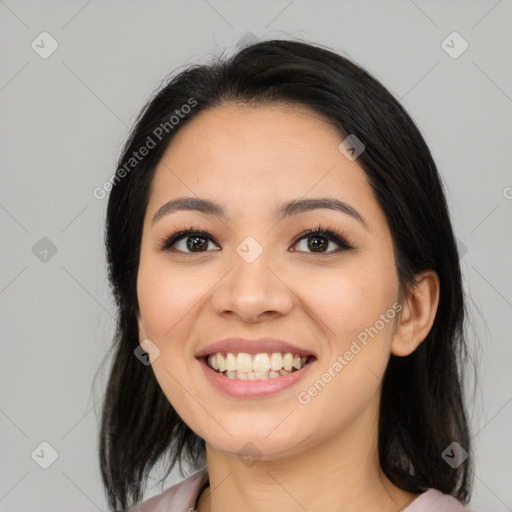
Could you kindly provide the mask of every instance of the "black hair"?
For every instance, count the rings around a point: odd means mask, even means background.
[[[102,478],[111,511],[115,512],[141,500],[149,473],[156,463],[168,455],[166,478],[177,462],[185,461],[197,469],[205,453],[205,442],[184,423],[163,393],[150,366],[145,365],[133,354],[139,345],[137,318],[138,306],[136,286],[143,222],[155,169],[175,134],[202,111],[231,102],[258,105],[283,102],[311,108],[345,136],[354,135],[366,146],[358,159],[391,230],[401,291],[414,286],[416,273],[429,269],[436,271],[440,281],[440,298],[435,320],[427,338],[407,357],[391,356],[383,378],[378,435],[379,460],[382,470],[397,487],[416,494],[432,487],[468,503],[470,496],[473,476],[472,453],[463,385],[463,372],[467,349],[464,330],[466,312],[459,257],[441,178],[427,145],[410,116],[385,87],[359,65],[321,45],[289,40],[270,40],[252,44],[229,56],[216,57],[209,65],[193,65],[169,78],[142,109],[126,142],[110,184],[105,237],[108,274],[117,308],[117,325],[112,347],[114,352],[102,410],[99,453]],[[445,449],[455,441],[469,454],[469,459],[454,469],[441,457]],[[143,147],[151,147],[144,158],[134,159],[133,155]]]

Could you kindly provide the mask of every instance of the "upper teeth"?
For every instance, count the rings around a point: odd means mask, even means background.
[[[234,353],[230,352],[226,353],[218,352],[219,353],[209,355],[207,360],[210,367],[221,372],[228,371],[237,371],[242,373],[257,372],[279,371],[284,368],[286,371],[290,371],[294,368],[299,369],[306,364],[308,357],[290,353],[260,353],[256,354],[240,353]]]

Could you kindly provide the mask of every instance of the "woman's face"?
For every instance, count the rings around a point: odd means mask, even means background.
[[[151,365],[161,388],[181,418],[211,446],[233,455],[250,442],[265,460],[296,454],[346,432],[375,433],[381,379],[388,361],[397,320],[398,281],[391,236],[386,220],[356,159],[352,162],[339,148],[342,139],[336,130],[307,109],[288,106],[239,107],[232,104],[207,110],[180,129],[157,167],[145,216],[137,281],[140,341],[150,339],[154,359]],[[269,395],[239,398],[213,386],[196,354],[213,342],[229,337],[259,339],[263,337],[279,338],[316,354],[316,359],[293,385]],[[328,198],[348,204],[362,219],[339,210],[324,208],[293,211],[277,220],[273,212],[286,202]],[[169,211],[153,221],[156,212],[168,202],[183,197],[206,199],[223,207],[225,218],[195,210]],[[181,238],[165,251],[159,246],[175,232],[188,229],[205,231],[198,240]],[[297,236],[320,227],[339,232],[351,250],[321,235]]]

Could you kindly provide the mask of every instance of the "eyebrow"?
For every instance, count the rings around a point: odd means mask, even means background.
[[[302,199],[294,200],[280,204],[273,210],[273,218],[277,222],[289,217],[318,209],[328,209],[338,211],[348,215],[354,218],[368,231],[368,226],[364,218],[358,211],[348,204],[340,200],[329,197],[321,197],[323,198]],[[183,197],[166,202],[163,206],[161,206],[153,217],[152,224],[156,223],[162,217],[177,211],[198,211],[205,214],[218,216],[222,218],[227,218],[225,210],[220,204],[210,200],[194,197]]]

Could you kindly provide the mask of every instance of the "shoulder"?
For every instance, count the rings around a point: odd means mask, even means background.
[[[180,482],[167,489],[159,495],[154,496],[143,502],[127,509],[127,512],[167,512],[172,509],[175,512],[188,512],[193,508],[204,483],[208,481],[208,476],[207,469],[203,468]]]
[[[408,506],[401,512],[473,512],[454,497],[443,493],[436,489],[430,488],[419,496]]]

